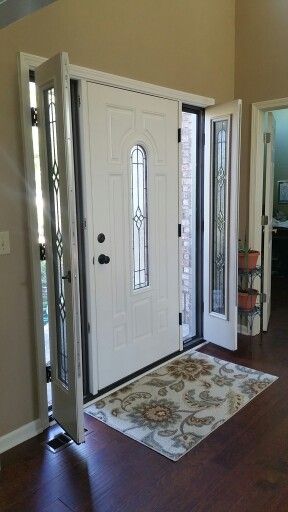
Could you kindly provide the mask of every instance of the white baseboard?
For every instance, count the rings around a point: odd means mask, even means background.
[[[250,332],[248,332],[248,329],[246,325],[238,325],[238,334],[246,335],[246,336],[250,334]]]
[[[0,437],[0,454],[35,436],[42,432],[43,430],[40,419],[38,419],[24,425],[19,428]]]

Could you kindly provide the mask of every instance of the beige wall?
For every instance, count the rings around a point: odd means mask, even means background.
[[[288,0],[236,0],[236,26],[235,31],[236,35],[235,42],[236,46],[235,57],[235,96],[243,99],[242,147],[241,172],[240,228],[242,237],[248,222],[249,178],[250,152],[251,103],[259,101],[285,97],[288,97],[288,59],[287,55],[288,43],[288,32],[287,28],[288,12]]]
[[[19,113],[16,59],[17,52],[22,51],[49,57],[62,50],[68,51],[72,63],[196,93],[214,97],[220,102],[232,99],[234,94],[234,0],[59,0],[53,4],[0,31],[0,67],[1,71],[0,94],[0,230],[9,230],[11,237],[11,256],[0,256],[0,436],[38,417],[34,340],[33,335],[33,319],[27,239],[27,225]]]

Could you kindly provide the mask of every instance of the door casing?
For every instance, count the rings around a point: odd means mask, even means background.
[[[259,251],[261,259],[262,237],[261,221],[262,211],[263,183],[264,155],[264,116],[265,112],[288,108],[288,97],[285,98],[269,100],[252,104],[251,139],[250,168],[249,214],[249,246],[254,249]],[[256,316],[252,329],[252,335],[257,335],[260,331],[260,319]],[[260,281],[258,277],[255,281],[255,288],[260,289]],[[262,271],[265,273],[265,266]]]
[[[48,409],[46,391],[46,370],[44,346],[44,329],[41,304],[42,298],[38,240],[35,234],[37,230],[37,213],[35,205],[35,176],[31,127],[31,121],[29,104],[29,71],[34,70],[48,59],[21,52],[18,55],[18,75],[20,94],[20,107],[24,154],[24,161],[28,216],[28,229],[32,286],[35,338],[37,365],[38,399],[40,426],[39,431],[45,429],[49,424]],[[203,108],[216,104],[214,99],[143,82],[70,64],[70,78],[79,81],[79,94],[80,104],[85,93],[88,81],[94,82],[168,99],[173,99],[179,101],[179,128],[181,128],[180,113],[184,104]],[[79,112],[81,148],[81,159],[82,169],[84,169],[83,178],[84,195],[87,194],[84,209],[84,218],[88,219],[91,214],[91,199],[87,181],[88,143],[84,136],[84,127],[87,122],[87,106],[83,105]],[[92,322],[91,310],[94,310],[95,284],[92,279],[89,283],[87,307],[87,313],[89,325],[89,336],[95,337],[95,318]],[[85,240],[86,260],[87,273],[93,264],[94,252],[88,236]],[[91,347],[89,357],[93,357],[93,361],[97,360],[97,347]],[[179,143],[179,166],[181,166],[181,147]],[[89,383],[95,390],[95,383]]]

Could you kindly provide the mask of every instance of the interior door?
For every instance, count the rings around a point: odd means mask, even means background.
[[[164,357],[179,350],[179,302],[178,267],[178,102],[96,84],[88,83],[88,114],[90,146],[94,234],[97,331],[99,389],[103,388]]]
[[[67,54],[61,53],[38,67],[35,74],[39,113],[40,158],[43,181],[48,295],[49,325],[51,356],[53,417],[77,443],[84,442],[82,371],[78,262],[75,193],[71,117],[69,62]]]
[[[263,291],[266,297],[266,299],[263,304],[263,330],[267,332],[271,310],[271,283],[272,261],[272,243],[273,221],[273,205],[274,183],[274,170],[275,148],[275,119],[272,112],[268,112],[267,132],[265,146],[264,164],[265,168],[264,176],[265,182],[264,186],[265,202],[265,215],[269,221],[264,227],[264,261],[263,284]]]
[[[203,286],[204,302],[203,325],[204,339],[231,350],[237,349],[237,296],[238,274],[238,210],[239,176],[240,134],[241,108],[241,101],[237,100],[230,103],[208,108],[205,112],[205,166],[204,189],[204,245]]]

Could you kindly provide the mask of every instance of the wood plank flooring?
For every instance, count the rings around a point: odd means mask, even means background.
[[[1,455],[2,469],[0,476],[0,512],[7,512],[85,512],[235,512],[288,512],[288,303],[287,296],[288,280],[273,283],[274,302],[269,333],[264,335],[262,347],[256,337],[251,342],[243,337],[239,341],[239,349],[233,353],[208,345],[202,348],[203,352],[278,375],[280,379],[176,463],[171,461],[86,415],[85,420],[88,430],[85,444],[78,446],[72,445],[55,455],[45,448],[43,442],[57,431],[59,427],[53,427],[44,433]]]

